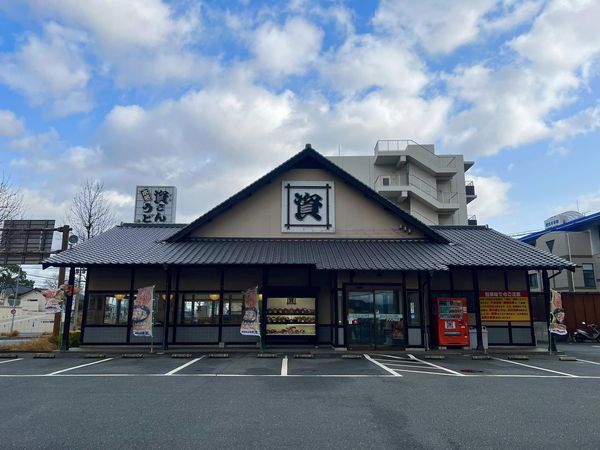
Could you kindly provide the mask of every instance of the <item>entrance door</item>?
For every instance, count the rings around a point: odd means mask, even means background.
[[[360,290],[349,290],[347,294],[348,306],[348,316],[349,344],[353,347],[385,348],[392,347],[405,347],[404,319],[401,295],[401,291],[394,289],[362,289]]]

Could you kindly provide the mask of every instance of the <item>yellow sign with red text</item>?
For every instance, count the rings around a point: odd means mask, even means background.
[[[480,302],[481,320],[485,322],[521,322],[530,321],[530,315],[528,291],[480,291]]]

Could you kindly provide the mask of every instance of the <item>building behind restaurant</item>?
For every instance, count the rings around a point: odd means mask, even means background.
[[[467,205],[476,198],[474,182],[465,180],[465,173],[474,165],[474,161],[465,161],[463,155],[457,154],[437,155],[433,144],[422,144],[409,140],[378,140],[375,146],[373,155],[359,156],[327,156],[330,160],[422,222],[428,225],[477,225],[476,217],[468,214]]]

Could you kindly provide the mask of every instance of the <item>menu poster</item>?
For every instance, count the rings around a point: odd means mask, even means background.
[[[550,315],[550,320],[549,331],[554,334],[561,335],[568,335],[567,328],[564,322],[565,314],[562,303],[562,298],[560,293],[554,290],[551,290]]]
[[[244,312],[241,325],[240,332],[242,335],[253,336],[260,336],[260,319],[257,288],[256,287],[247,290],[243,292],[244,304]]]
[[[132,314],[132,332],[134,336],[145,337],[152,337],[153,310],[154,286],[139,288],[134,302]]]

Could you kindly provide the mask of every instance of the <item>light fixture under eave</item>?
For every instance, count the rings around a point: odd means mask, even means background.
[[[162,295],[161,293],[161,298],[164,302],[166,299],[166,294],[164,293]],[[172,301],[174,298],[174,294],[170,294],[169,299]]]
[[[220,299],[220,294],[216,293],[212,293],[208,295],[208,296],[211,301],[216,301]]]
[[[126,296],[125,294],[116,294],[115,293],[114,298],[118,300],[123,300]]]
[[[263,299],[263,294],[261,293],[259,293],[258,296],[257,295],[259,301],[262,301]]]

